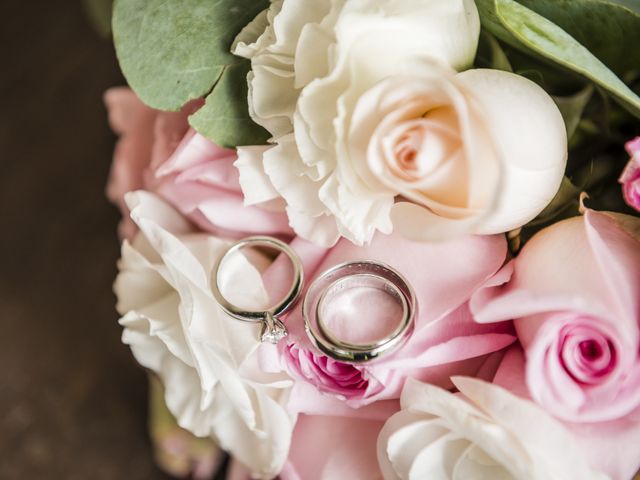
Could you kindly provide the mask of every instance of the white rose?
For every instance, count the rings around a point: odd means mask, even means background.
[[[565,130],[561,115],[549,96],[532,82],[507,72],[472,70],[456,75],[452,69],[468,68],[474,57],[479,30],[478,15],[473,1],[371,0],[288,0],[276,2],[241,33],[235,45],[235,53],[252,59],[249,100],[252,117],[271,132],[275,146],[240,148],[237,164],[247,205],[284,198],[291,224],[299,235],[322,245],[332,245],[341,234],[359,245],[370,240],[377,229],[387,234],[395,227],[414,239],[446,238],[467,233],[493,234],[519,227],[535,217],[555,195],[565,168],[567,151]]]
[[[577,445],[576,439],[560,424],[533,403],[519,398],[500,387],[477,379],[453,376],[454,383],[464,397],[412,379],[406,383],[401,398],[402,410],[388,419],[378,437],[378,458],[385,480],[412,479],[449,480],[510,480],[604,480],[607,476],[590,468],[585,454]]]
[[[278,473],[287,457],[294,421],[284,408],[291,382],[288,378],[276,375],[265,376],[258,367],[259,326],[234,320],[222,311],[213,297],[210,288],[210,275],[217,258],[227,249],[227,242],[202,233],[194,233],[191,226],[172,208],[150,193],[138,192],[126,196],[133,219],[141,230],[132,245],[127,242],[123,244],[119,275],[114,286],[118,299],[118,310],[123,316],[120,322],[124,328],[123,341],[130,346],[138,362],[158,375],[165,386],[165,399],[168,407],[181,426],[199,436],[210,436],[260,478],[271,478]],[[237,256],[228,276],[220,279],[222,290],[229,299],[251,308],[263,306],[269,302],[259,272],[243,257]]]
[[[360,244],[372,236],[360,234],[353,222],[361,222],[362,208],[358,205],[346,212],[336,190],[344,189],[341,170],[349,169],[346,138],[355,104],[361,95],[380,81],[396,73],[407,61],[432,60],[457,69],[469,68],[475,55],[480,27],[478,14],[473,0],[286,0],[273,2],[270,10],[261,15],[243,30],[234,46],[234,53],[252,59],[252,71],[249,76],[249,104],[253,119],[270,131],[276,146],[271,148],[240,148],[238,162],[243,190],[249,205],[281,197],[285,199],[291,224],[299,235],[328,246],[341,234]]]
[[[405,75],[400,74],[384,80],[362,95],[354,106],[350,127],[345,139],[346,148],[334,175],[328,178],[322,190],[336,192],[325,198],[343,218],[351,215],[350,227],[359,240],[367,240],[377,229],[390,233],[392,226],[410,238],[418,240],[444,239],[463,234],[496,234],[515,229],[533,219],[552,199],[560,186],[566,165],[567,141],[563,119],[552,99],[536,84],[518,75],[496,70],[477,69],[456,73],[434,64],[423,63],[412,67]],[[361,213],[352,215],[357,207]]]

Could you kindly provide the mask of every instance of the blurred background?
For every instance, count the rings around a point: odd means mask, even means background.
[[[110,39],[100,37],[88,20],[81,1],[53,2],[40,0],[29,2],[3,2],[4,22],[0,34],[0,47],[5,66],[0,77],[0,219],[0,479],[168,479],[154,467],[146,426],[146,404],[147,382],[145,373],[136,366],[128,348],[121,344],[111,285],[119,249],[116,229],[119,213],[105,200],[104,189],[115,139],[108,127],[101,94],[107,87],[123,84]]]

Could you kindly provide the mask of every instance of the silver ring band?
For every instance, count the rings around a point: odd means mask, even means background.
[[[297,254],[285,243],[275,238],[266,236],[254,236],[243,239],[232,244],[218,260],[213,270],[211,285],[213,295],[220,306],[226,313],[236,319],[249,322],[262,322],[261,341],[275,343],[287,335],[287,329],[278,317],[290,309],[297,301],[301,293],[303,282],[303,271],[301,262]],[[225,260],[234,253],[246,247],[264,247],[273,249],[286,255],[292,264],[293,274],[292,285],[284,298],[274,306],[262,311],[253,311],[240,308],[230,302],[222,295],[218,282],[219,273]]]
[[[345,362],[363,362],[373,360],[396,349],[406,341],[413,331],[417,304],[415,295],[411,286],[401,274],[391,267],[377,262],[364,260],[339,264],[324,272],[310,285],[304,298],[302,308],[306,332],[313,345],[330,357]],[[330,304],[333,296],[345,289],[367,286],[381,290],[395,299],[402,308],[401,317],[396,328],[386,337],[370,343],[356,343],[343,341],[334,336],[326,326],[323,313],[326,305]]]

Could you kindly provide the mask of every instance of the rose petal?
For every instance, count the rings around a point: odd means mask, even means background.
[[[300,415],[295,429],[288,463],[280,474],[282,480],[295,479],[312,480],[316,479],[359,478],[375,479],[379,477],[377,462],[375,461],[376,439],[383,422],[342,417],[328,417]],[[313,445],[313,454],[308,450]]]
[[[535,217],[551,200],[557,192],[564,173],[567,156],[567,140],[564,122],[556,105],[543,89],[533,82],[519,75],[497,70],[473,69],[456,75],[456,79],[465,85],[482,107],[484,124],[501,150],[503,163],[501,196],[491,215],[482,222],[476,232],[485,234],[504,232],[519,227]]]

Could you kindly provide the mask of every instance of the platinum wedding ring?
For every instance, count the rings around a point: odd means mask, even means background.
[[[297,254],[285,243],[275,238],[266,236],[253,236],[241,240],[231,245],[228,249],[218,260],[213,270],[213,278],[211,284],[213,295],[220,306],[227,314],[236,319],[249,322],[261,322],[262,326],[260,338],[262,342],[276,343],[287,335],[287,329],[279,317],[290,309],[297,301],[301,293],[303,282],[303,271],[301,262]],[[240,308],[228,301],[221,292],[219,284],[219,274],[226,260],[235,253],[246,247],[261,247],[275,250],[287,256],[293,268],[293,277],[291,286],[284,298],[274,306],[264,310],[253,311]]]
[[[414,327],[414,319],[417,307],[416,299],[413,290],[408,282],[401,274],[391,267],[378,262],[364,260],[339,264],[325,271],[311,283],[303,300],[302,310],[307,334],[314,346],[330,357],[345,362],[361,362],[370,361],[397,349],[410,337]],[[386,336],[376,340],[359,343],[338,338],[327,326],[326,317],[333,299],[347,290],[360,288],[375,289],[388,296],[400,306],[400,314],[394,329]],[[359,315],[354,315],[353,321],[366,322],[368,318],[363,318]]]
[[[409,338],[413,331],[417,305],[416,297],[410,284],[398,271],[387,265],[371,260],[362,260],[343,263],[326,270],[311,283],[303,299],[302,308],[305,330],[312,344],[326,355],[344,362],[361,362],[370,361],[397,349]],[[275,238],[264,236],[257,236],[243,239],[231,245],[216,263],[213,272],[212,290],[215,298],[225,312],[233,318],[244,321],[262,323],[261,341],[275,343],[287,335],[287,329],[279,317],[291,309],[300,298],[303,286],[303,269],[299,257],[287,244]],[[258,247],[269,248],[284,254],[292,264],[293,272],[292,284],[285,297],[274,306],[264,310],[253,311],[240,308],[230,302],[222,295],[218,281],[220,272],[226,260],[233,254],[246,247]],[[330,310],[344,293],[358,289],[375,289],[396,304],[398,313],[393,329],[384,338],[359,342],[342,339],[332,331],[327,322]],[[367,322],[356,311],[345,312],[350,321]]]

